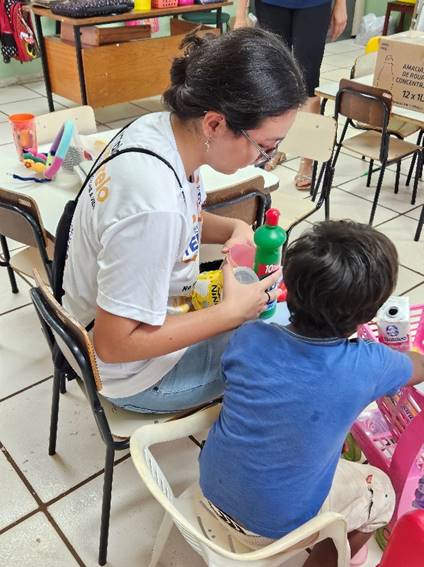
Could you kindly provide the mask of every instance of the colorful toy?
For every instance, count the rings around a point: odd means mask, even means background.
[[[13,173],[13,178],[24,181],[34,181],[38,183],[50,182],[56,175],[62,166],[72,172],[74,166],[81,162],[84,158],[82,151],[75,147],[71,146],[72,141],[76,135],[76,129],[72,120],[68,120],[63,125],[56,136],[48,153],[39,153],[34,149],[21,152],[23,163],[27,169],[31,169],[42,177],[24,177]]]
[[[394,396],[386,396],[377,400],[377,408],[365,410],[358,418],[351,429],[352,436],[361,448],[369,463],[383,470],[390,478],[396,493],[396,507],[389,526],[376,539],[383,549],[397,519],[417,505],[422,505],[423,500],[424,474],[424,395],[414,387],[403,387]],[[424,305],[415,305],[410,308],[410,329],[412,348],[424,353]],[[367,340],[378,341],[377,324],[374,322],[358,328],[358,337]]]

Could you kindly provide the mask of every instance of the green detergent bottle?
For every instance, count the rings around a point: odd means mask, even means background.
[[[278,225],[280,213],[277,208],[270,208],[265,215],[265,224],[257,228],[254,235],[254,241],[256,245],[256,252],[254,265],[254,269],[260,280],[276,271],[281,266],[282,247],[286,240],[287,236],[285,230]],[[264,319],[271,317],[275,313],[278,301],[274,300],[267,303],[265,310],[261,313],[260,317]],[[266,291],[270,291],[276,288],[279,282],[277,282]]]

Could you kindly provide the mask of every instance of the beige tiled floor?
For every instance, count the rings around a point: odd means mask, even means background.
[[[11,295],[6,270],[0,268],[0,450],[0,565],[7,567],[66,567],[75,565],[96,566],[102,484],[103,446],[92,417],[79,389],[71,383],[61,401],[57,455],[49,458],[47,451],[52,365],[29,298],[28,285],[18,277],[20,294]],[[147,567],[156,531],[161,519],[161,509],[149,496],[126,455],[117,455],[121,459],[115,468],[108,564],[118,567]],[[387,171],[375,225],[396,243],[400,256],[401,267],[397,292],[408,295],[413,303],[424,302],[424,234],[418,244],[413,241],[424,188],[421,182],[416,207],[410,205],[410,190],[404,187],[405,175],[402,176],[399,195],[393,195],[394,172]],[[365,187],[366,164],[356,156],[342,153],[337,169],[331,203],[332,217],[367,221],[377,176],[375,174],[370,190]],[[47,109],[44,84],[39,81],[0,89],[0,151],[12,142],[6,115],[16,112],[45,113]],[[197,449],[187,440],[162,449],[159,454],[178,490],[184,487],[196,474]],[[322,82],[337,81],[344,76],[348,77],[353,60],[362,50],[349,40],[327,45],[322,71]],[[99,131],[119,127],[140,114],[160,109],[160,101],[155,97],[96,110]],[[174,529],[161,562],[162,567],[201,567],[202,562]],[[293,179],[299,160],[292,159],[275,170],[281,181],[279,192],[273,194],[273,203],[283,211],[288,198],[294,194]],[[367,567],[375,567],[380,555],[376,544],[372,542]],[[56,109],[76,104],[62,97],[55,97]],[[290,567],[297,567],[303,562],[299,559],[290,563]],[[297,235],[305,227],[299,227],[292,232]],[[333,105],[327,104],[327,112],[332,112]]]

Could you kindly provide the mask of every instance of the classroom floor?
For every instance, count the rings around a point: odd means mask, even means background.
[[[104,447],[90,412],[77,386],[70,382],[67,394],[61,397],[57,454],[51,458],[47,453],[52,367],[49,353],[28,294],[29,285],[18,277],[20,294],[11,295],[6,270],[0,269],[0,564],[5,567],[47,567],[96,566],[103,471]],[[114,479],[108,564],[115,567],[144,567],[148,565],[154,538],[162,516],[161,508],[148,494],[135,471],[127,454],[118,455]],[[408,165],[402,167],[400,193],[393,195],[394,171],[387,172],[377,213],[375,225],[395,242],[400,255],[399,293],[409,295],[411,303],[424,302],[424,234],[418,244],[413,239],[424,191],[421,181],[417,207],[410,206],[410,190],[404,187]],[[367,222],[374,190],[365,188],[366,164],[353,155],[343,154],[338,163],[332,196],[332,217]],[[46,113],[48,109],[43,82],[0,88],[0,160],[3,147],[13,143],[6,115],[19,112]],[[196,474],[197,448],[188,440],[160,449],[161,457],[178,491],[185,487]],[[322,82],[335,81],[348,76],[354,59],[363,50],[350,40],[328,44],[322,69]],[[100,109],[96,111],[99,130],[119,127],[134,117],[160,108],[159,99],[152,98]],[[201,567],[203,562],[174,529],[160,563],[161,567]],[[284,202],[294,191],[293,182],[298,160],[290,160],[275,170],[281,181],[280,189],[273,197],[273,203],[284,211]],[[366,567],[375,567],[381,554],[373,541]],[[56,97],[56,110],[74,104],[61,97]],[[298,567],[303,561],[290,562],[290,567]]]

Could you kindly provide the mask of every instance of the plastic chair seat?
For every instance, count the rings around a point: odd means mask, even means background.
[[[183,14],[182,19],[189,21],[193,23],[209,25],[216,25],[216,14],[213,10],[208,12],[198,12]],[[223,24],[228,24],[230,18],[230,14],[226,12],[222,12],[221,16],[221,20]]]
[[[379,132],[373,131],[368,131],[346,139],[343,142],[343,147],[361,155],[363,155],[378,162],[380,158],[381,134]],[[387,163],[398,160],[416,152],[418,147],[414,144],[406,141],[395,138],[391,138],[389,147]]]

